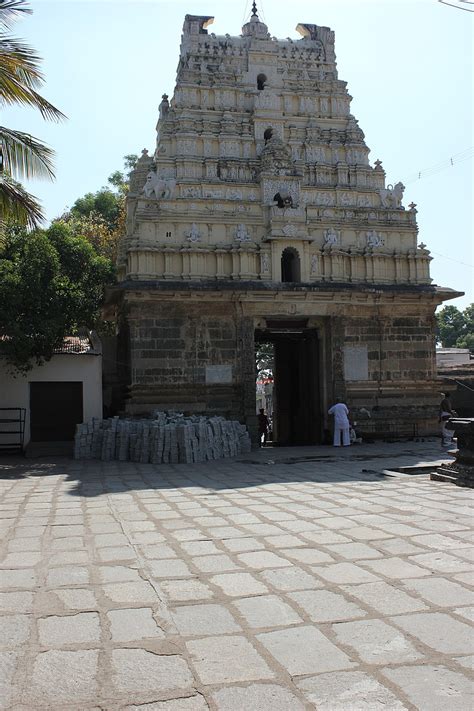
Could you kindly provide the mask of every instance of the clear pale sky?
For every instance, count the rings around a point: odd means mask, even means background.
[[[300,38],[294,27],[301,22],[330,26],[335,32],[339,78],[347,81],[352,100],[352,110],[366,136],[371,163],[380,158],[387,174],[387,184],[402,181],[406,186],[404,204],[417,203],[419,238],[432,252],[431,274],[434,283],[466,292],[466,296],[448,303],[463,308],[473,300],[474,250],[472,209],[473,179],[472,171],[473,115],[472,38],[474,14],[452,8],[433,0],[259,0],[258,9],[272,36]],[[162,93],[173,94],[182,25],[185,13],[215,16],[210,32],[237,35],[250,14],[251,0],[172,0],[121,0],[99,1],[56,0],[31,2],[34,14],[16,23],[15,34],[33,45],[44,59],[43,68],[47,81],[41,93],[69,117],[64,124],[45,123],[33,110],[11,108],[2,115],[3,124],[29,132],[46,142],[57,151],[56,183],[35,182],[27,186],[42,202],[49,221],[86,192],[99,190],[113,171],[122,168],[122,157],[146,147],[152,152],[155,145],[155,126]]]

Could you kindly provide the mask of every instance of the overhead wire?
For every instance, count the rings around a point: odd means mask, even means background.
[[[461,265],[474,269],[474,265],[469,264],[452,258],[446,255],[441,254],[436,252],[430,249],[430,253],[449,260]]]
[[[445,170],[472,158],[474,154],[474,147],[470,147],[428,168],[416,172],[412,174],[405,180],[405,184],[413,183],[423,178],[429,177]]]
[[[474,11],[474,4],[473,0],[458,0],[458,3],[463,3],[468,4],[473,6],[472,9],[467,7],[463,7],[463,6],[459,4],[455,4],[451,2],[447,2],[447,0],[438,0],[439,3],[458,9],[466,11],[473,13]]]
[[[263,5],[263,0],[259,0],[259,5],[260,7],[259,12],[261,13],[263,21],[266,23],[267,22],[266,17],[265,11]]]
[[[419,171],[404,181],[406,185],[412,183],[424,178],[429,177],[443,171],[472,158],[474,154],[474,147],[470,147],[444,160],[430,168]],[[466,263],[443,254],[430,250],[430,253],[439,257],[443,258],[469,268],[474,269],[474,265]]]
[[[247,9],[249,2],[249,0],[246,0],[243,16],[242,21],[242,25],[244,24],[247,19]]]

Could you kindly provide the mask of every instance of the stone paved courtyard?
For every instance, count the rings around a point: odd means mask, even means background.
[[[473,707],[469,674],[473,659],[474,590],[471,492],[443,483],[430,482],[427,473],[405,474],[386,470],[436,461],[441,455],[438,442],[359,446],[337,451],[330,448],[261,450],[245,457],[199,465],[150,465],[52,460],[0,459],[1,524],[2,538],[0,580],[0,709],[136,709],[168,711],[298,711],[302,709],[338,711],[422,709],[428,711],[466,711]]]

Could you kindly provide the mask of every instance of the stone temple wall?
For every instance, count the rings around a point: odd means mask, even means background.
[[[176,302],[176,300],[133,304],[129,311],[131,360],[133,364],[131,394],[133,403],[128,409],[135,414],[148,413],[151,402],[158,408],[191,412],[205,412],[240,420],[255,413],[255,366],[253,352],[253,320],[243,317],[234,303],[209,304]]]
[[[126,409],[129,414],[143,415],[156,408],[223,416],[245,422],[255,437],[255,331],[283,320],[304,318],[308,328],[317,332],[319,347],[318,376],[320,399],[321,435],[328,426],[327,408],[336,396],[348,402],[363,432],[369,436],[418,436],[436,432],[439,383],[436,378],[432,316],[433,306],[422,307],[408,294],[386,292],[383,296],[365,293],[365,300],[356,290],[341,296],[337,291],[309,292],[307,288],[298,292],[270,291],[256,292],[231,290],[215,292],[204,287],[178,291],[175,284],[168,283],[145,290],[129,290],[125,297],[132,368]],[[363,411],[371,412],[370,419]]]

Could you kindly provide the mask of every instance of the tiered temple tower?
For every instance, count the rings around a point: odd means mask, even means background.
[[[381,162],[370,165],[363,133],[350,110],[351,98],[335,67],[334,31],[308,23],[297,25],[301,40],[276,40],[260,20],[254,3],[252,15],[239,37],[219,36],[207,32],[213,17],[185,16],[175,91],[170,101],[164,94],[159,109],[156,146],[153,156],[144,151],[132,174],[127,205],[127,231],[119,247],[119,284],[109,302],[115,305],[120,329],[121,359],[130,365],[122,374],[128,389],[126,410],[138,414],[157,407],[228,415],[255,426],[255,340],[266,340],[276,344],[276,432],[279,443],[319,443],[327,426],[327,407],[337,398],[344,398],[356,413],[359,407],[372,413],[361,429],[374,435],[422,434],[434,429],[439,387],[435,381],[434,310],[438,304],[458,293],[431,285],[429,271],[430,253],[423,244],[417,245],[416,206],[402,207],[403,184],[387,185]]]

